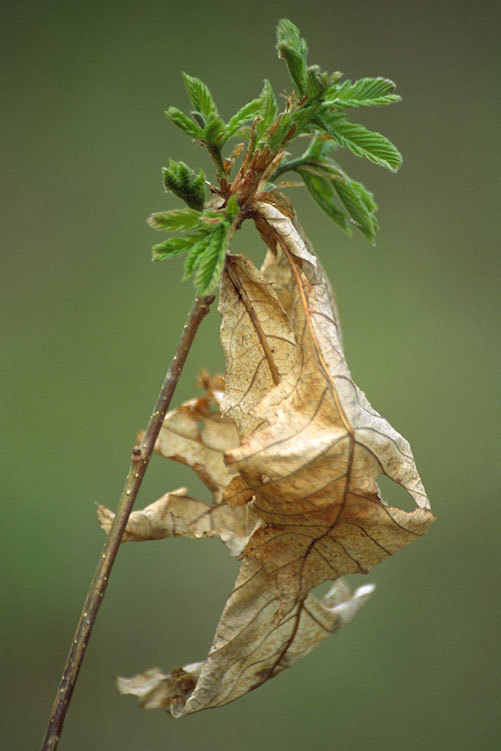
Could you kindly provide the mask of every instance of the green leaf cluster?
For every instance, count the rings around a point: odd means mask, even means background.
[[[223,267],[234,217],[238,212],[236,201],[229,201],[225,211],[201,211],[189,208],[155,213],[147,220],[150,226],[158,230],[179,233],[152,247],[154,261],[164,260],[180,254],[186,254],[183,280],[194,277],[194,285],[199,295],[206,295],[213,291],[219,280]]]
[[[326,89],[329,83],[337,77],[337,73],[332,77],[321,72],[318,66],[307,66],[307,60],[308,48],[305,40],[301,37],[299,29],[288,19],[281,19],[277,28],[277,49],[280,58],[284,59],[297,92],[300,97],[317,97]]]
[[[332,157],[332,153],[342,148],[377,165],[394,172],[401,166],[403,156],[387,137],[350,119],[352,111],[357,108],[387,105],[399,101],[393,81],[382,77],[365,77],[358,80],[343,79],[340,72],[327,73],[308,63],[308,48],[297,27],[289,19],[282,19],[277,26],[277,48],[279,57],[285,61],[294,88],[280,112],[271,83],[266,79],[258,97],[245,104],[227,121],[222,118],[211,91],[201,79],[182,73],[191,106],[189,115],[174,107],[169,107],[165,114],[171,122],[208,151],[216,166],[218,185],[210,186],[211,192],[227,198],[225,210],[214,212],[204,209],[206,177],[202,171],[197,173],[183,162],[172,162],[161,171],[165,189],[184,201],[187,209],[154,214],[149,221],[154,228],[177,234],[153,248],[155,261],[186,252],[185,278],[193,276],[198,293],[205,294],[216,285],[223,265],[228,242],[239,208],[237,197],[231,194],[231,173],[240,152],[236,150],[230,159],[223,157],[223,149],[232,137],[248,139],[245,165],[255,156],[279,165],[272,174],[263,170],[265,190],[272,188],[280,176],[289,170],[298,174],[311,197],[330,219],[347,232],[354,226],[373,244],[378,228],[374,196],[359,182],[351,178]],[[287,159],[285,148],[298,136],[309,138],[309,146],[300,158]]]
[[[373,244],[379,227],[375,214],[377,207],[372,193],[367,190],[362,184],[350,178],[344,170],[331,158],[329,152],[334,148],[330,143],[317,139],[308,150],[304,164],[298,166],[295,170],[301,177],[311,197],[330,219],[350,235],[352,224]]]
[[[201,169],[198,175],[182,161],[176,162],[170,159],[168,168],[162,168],[162,179],[166,191],[171,192],[185,202],[189,207],[200,211],[203,209],[205,201],[205,176]]]
[[[401,166],[402,158],[400,152],[385,136],[351,120],[348,111],[360,107],[387,105],[399,101],[394,82],[384,77],[363,78],[353,82],[349,79],[341,81],[341,73],[321,73],[317,66],[309,66],[307,60],[307,46],[296,26],[290,20],[282,19],[277,27],[277,46],[279,57],[285,59],[300,105],[296,111],[302,114],[296,117],[299,133],[312,135],[310,146],[301,158],[283,162],[272,178],[273,180],[290,168],[300,175],[309,193],[323,211],[346,232],[350,232],[350,222],[354,224],[372,244],[379,227],[375,214],[377,207],[373,195],[361,183],[350,178],[328,154],[341,147],[393,172]]]
[[[274,94],[269,81],[265,81],[263,89],[259,97],[247,103],[241,108],[226,122],[219,116],[213,96],[205,83],[200,79],[183,73],[183,79],[193,107],[190,117],[175,107],[169,107],[165,114],[169,120],[186,134],[202,145],[206,147],[214,159],[220,175],[223,167],[221,149],[231,137],[248,135],[241,130],[250,123],[257,120],[260,126],[259,135],[263,134],[266,129],[276,117],[277,110]]]
[[[399,96],[393,93],[396,85],[390,80],[385,78],[363,78],[354,82],[348,80],[340,82],[341,73],[326,74],[320,72],[317,66],[307,66],[307,43],[301,38],[299,30],[288,19],[283,19],[278,23],[277,36],[277,47],[280,57],[285,59],[292,80],[299,96],[303,98],[301,109],[308,109],[315,112],[312,118],[307,117],[301,124],[302,131],[313,135],[320,134],[334,141],[338,146],[346,147],[353,153],[395,172],[401,164],[402,158],[398,150],[389,140],[379,133],[371,131],[361,124],[351,122],[345,110],[365,106],[386,105],[400,100]]]

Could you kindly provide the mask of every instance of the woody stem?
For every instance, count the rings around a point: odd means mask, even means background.
[[[133,447],[129,471],[113,523],[110,530],[95,574],[88,591],[71,645],[65,667],[55,697],[41,751],[54,751],[57,747],[65,719],[90,635],[106,590],[111,570],[117,554],[127,522],[147,468],[157,438],[197,330],[207,314],[214,299],[214,295],[206,297],[196,297],[187,318],[179,341],[162,386],[147,428],[140,444]]]

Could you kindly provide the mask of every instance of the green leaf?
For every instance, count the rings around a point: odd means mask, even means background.
[[[165,189],[183,200],[189,207],[200,211],[203,209],[205,200],[205,176],[201,169],[198,175],[182,161],[175,162],[171,159],[169,162],[169,168],[162,168],[162,178]]]
[[[263,105],[263,101],[261,97],[260,98],[253,100],[242,107],[229,121],[225,128],[222,143],[224,144],[230,138],[247,122],[255,119],[262,109]]]
[[[170,122],[171,122],[192,138],[201,139],[203,135],[203,131],[201,127],[195,123],[184,113],[175,107],[171,106],[165,113]]]
[[[345,214],[335,205],[333,189],[330,181],[324,178],[299,169],[297,171],[300,175],[309,193],[322,210],[339,226],[348,234],[352,234]]]
[[[262,103],[262,112],[261,110],[262,119],[257,126],[256,132],[258,140],[262,138],[271,124],[277,118],[277,107],[274,93],[271,85],[269,81],[265,78],[263,89],[260,96],[260,99]]]
[[[202,217],[202,222],[206,225],[214,227],[222,222],[226,221],[225,209],[221,209],[216,211],[207,210],[203,212]]]
[[[325,159],[330,151],[334,150],[338,146],[331,140],[325,140],[327,139],[317,137],[310,144],[305,155],[305,158],[317,160],[321,160]]]
[[[183,72],[183,79],[195,111],[206,117],[213,115],[217,115],[217,108],[211,93],[205,83],[204,83],[198,78],[190,76]]]
[[[346,147],[357,156],[366,158],[370,161],[395,172],[402,164],[402,156],[396,147],[384,136],[376,132],[371,131],[361,124],[353,123],[347,119],[345,115],[336,114],[327,120],[329,135],[342,146]]]
[[[225,208],[225,212],[227,217],[230,222],[237,216],[240,210],[240,206],[238,202],[237,196],[233,193],[228,200]]]
[[[154,245],[152,249],[154,261],[160,261],[173,256],[182,254],[188,251],[197,241],[199,235],[190,234],[179,237],[173,237],[169,238],[162,243]]]
[[[331,182],[334,189],[357,227],[370,242],[374,243],[375,236],[378,230],[378,222],[373,214],[378,209],[373,199],[373,195],[366,190],[363,185],[351,180],[343,171],[338,171],[338,175],[339,179],[333,179]]]
[[[357,227],[372,244],[379,227],[375,214],[378,208],[373,196],[362,184],[353,180],[334,162],[329,159],[327,155],[331,145],[327,142],[317,139],[309,148],[307,152],[312,161],[308,174],[314,174],[328,181]]]
[[[348,79],[344,81],[341,85],[334,86],[327,90],[325,97],[331,104],[335,104],[340,107],[353,107],[385,105],[402,100],[400,96],[393,93],[395,89],[394,81],[381,77],[375,78],[363,78],[358,80],[353,83]]]
[[[273,89],[268,79],[265,78],[262,92],[261,93],[260,98],[263,104],[262,109],[262,113],[263,121],[267,127],[274,121],[277,115],[277,105]]]
[[[373,213],[378,210],[378,206],[374,199],[374,195],[363,186],[364,185],[351,179],[351,185],[355,188],[361,199],[368,211]],[[375,216],[374,219],[375,222]]]
[[[285,60],[296,89],[300,96],[304,96],[307,92],[306,80],[307,78],[307,65],[306,61],[308,49],[305,40],[301,37],[299,29],[288,19],[281,19],[278,24],[277,29],[277,48],[279,57]]]
[[[182,281],[185,281],[193,275],[198,267],[204,253],[207,250],[209,241],[209,234],[206,234],[199,240],[193,244],[185,260],[184,267],[184,273]]]
[[[170,168],[172,172],[176,185],[179,189],[184,191],[188,189],[190,185],[192,178],[192,174],[190,170],[186,164],[180,161],[176,164],[171,160],[169,160]]]
[[[311,97],[317,97],[325,90],[328,84],[328,79],[327,75],[321,72],[318,65],[307,66],[305,77],[305,85],[306,93]]]
[[[184,209],[178,209],[164,212],[160,212],[152,214],[147,221],[151,227],[158,230],[171,231],[181,231],[195,228],[201,226],[202,215],[200,211],[188,208]]]
[[[311,101],[298,108],[296,111],[292,113],[291,118],[296,126],[296,131],[295,136],[300,134],[305,128],[316,116],[319,110],[321,103],[318,101]]]
[[[217,146],[225,129],[225,125],[222,119],[217,115],[211,114],[208,118],[203,133],[203,139],[205,142],[213,144]]]
[[[283,112],[280,116],[277,126],[272,134],[268,139],[268,145],[271,150],[275,150],[281,146],[285,138],[289,132],[293,124],[292,115],[287,112]]]
[[[226,222],[222,222],[212,230],[207,248],[198,262],[194,280],[195,287],[200,295],[205,295],[213,290],[220,278],[224,264],[226,254],[229,226]]]

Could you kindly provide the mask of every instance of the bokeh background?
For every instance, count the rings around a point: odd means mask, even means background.
[[[294,668],[234,704],[179,721],[139,710],[133,698],[117,695],[111,678],[156,664],[169,668],[204,657],[238,565],[218,542],[173,540],[121,549],[73,699],[59,748],[81,750],[268,748],[274,751],[396,749],[495,749],[499,740],[499,289],[499,2],[294,0],[242,2],[76,2],[19,0],[4,8],[1,38],[3,91],[2,308],[2,634],[1,665],[2,749],[38,748],[76,621],[104,540],[95,523],[94,502],[117,506],[136,429],[146,422],[190,303],[191,286],[180,282],[182,261],[151,265],[150,246],[159,239],[144,223],[148,213],[177,205],[161,191],[160,168],[172,157],[209,169],[208,156],[166,122],[162,111],[169,105],[188,107],[180,70],[203,77],[212,89],[226,117],[259,92],[266,76],[280,92],[289,86],[284,64],[276,59],[274,29],[280,16],[294,19],[309,42],[310,61],[352,77],[383,74],[396,80],[404,103],[361,113],[359,118],[395,140],[406,160],[397,177],[346,153],[341,163],[376,192],[382,229],[375,249],[361,237],[346,238],[299,190],[293,194],[299,216],[333,281],[341,310],[347,356],[354,376],[374,405],[410,440],[438,520],[426,536],[368,575],[378,585],[373,599],[350,626],[327,641]],[[223,369],[215,309],[200,331],[174,402],[193,396],[198,368]],[[189,471],[155,457],[137,505],[141,508],[166,490],[184,484],[206,498]],[[250,225],[235,238],[234,248],[259,260],[263,250]]]

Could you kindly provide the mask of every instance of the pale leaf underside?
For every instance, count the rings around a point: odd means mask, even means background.
[[[328,282],[293,216],[267,201],[254,206],[255,221],[270,250],[260,271],[244,256],[228,256],[222,280],[220,310],[222,316],[221,339],[226,358],[226,387],[212,390],[214,396],[188,402],[167,416],[155,451],[191,466],[211,490],[217,505],[208,505],[187,497],[185,488],[168,494],[130,517],[125,539],[143,540],[174,536],[219,537],[242,562],[239,576],[223,610],[209,655],[203,660],[165,674],[157,667],[131,678],[117,680],[120,691],[137,695],[145,708],[163,707],[176,717],[232,701],[295,662],[357,613],[373,589],[365,585],[351,596],[339,578],[346,574],[364,572],[424,533],[434,519],[407,441],[380,416],[353,382],[344,359],[336,313]],[[388,506],[379,497],[377,479],[382,473],[404,487],[414,499],[417,508],[410,512]],[[310,591],[325,580],[336,580],[331,592],[319,602]],[[107,530],[114,515],[100,506],[100,524]]]

